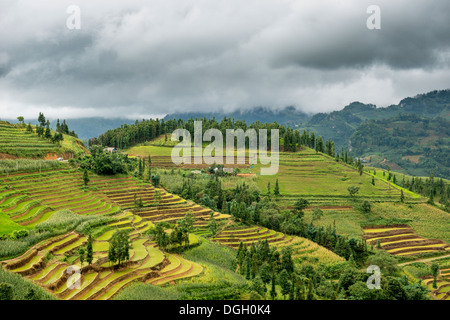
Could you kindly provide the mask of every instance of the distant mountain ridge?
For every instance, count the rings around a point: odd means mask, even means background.
[[[262,123],[272,123],[275,121],[279,124],[293,126],[300,122],[304,122],[310,119],[312,115],[296,110],[292,105],[279,110],[275,111],[262,107],[256,107],[250,110],[236,111],[230,113],[220,112],[198,112],[176,113],[166,115],[165,119],[181,119],[185,120],[193,118],[194,119],[199,118],[197,119],[205,118],[210,119],[214,118],[219,122],[225,117],[244,121],[248,124],[258,121]]]
[[[319,113],[314,115],[305,125],[301,125],[300,129],[314,131],[316,135],[321,135],[325,139],[333,139],[338,147],[349,147],[350,137],[365,120],[382,120],[396,117],[403,114],[412,114],[431,119],[439,117],[446,119],[450,119],[450,90],[440,90],[418,95],[414,97],[401,100],[398,105],[392,105],[385,108],[378,108],[371,104],[366,104],[359,102],[353,102],[341,110],[328,113]]]

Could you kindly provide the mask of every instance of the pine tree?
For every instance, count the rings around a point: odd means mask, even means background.
[[[432,189],[430,192],[429,198],[427,202],[427,203],[432,204],[434,204],[434,194]]]
[[[218,232],[218,226],[216,220],[214,218],[214,214],[215,213],[211,212],[210,219],[208,223],[208,227],[212,235],[212,237],[216,237],[216,236]]]
[[[251,278],[251,264],[250,255],[247,255],[245,261],[245,276],[247,280],[250,280]]]
[[[38,117],[38,121],[40,124],[40,126],[44,127],[46,122],[46,120],[44,114],[40,112]]]
[[[439,271],[439,265],[436,263],[432,263],[431,268],[431,270],[433,278],[433,288],[436,289],[437,289],[437,282],[436,282]]]
[[[379,249],[381,249],[381,243],[379,238],[377,241],[377,243],[376,248]]]
[[[50,139],[52,138],[51,131],[49,125],[50,127],[50,123],[47,119],[46,129],[45,130],[44,136],[46,139]]]
[[[272,300],[276,300],[275,299],[277,295],[275,284],[275,276],[274,274],[272,275],[270,295],[272,299]]]
[[[276,196],[280,195],[279,188],[278,178],[277,177],[275,186],[274,191],[274,195]]]
[[[138,167],[138,171],[139,177],[142,177],[143,173],[142,168],[142,162],[141,158],[139,158]]]
[[[81,267],[82,267],[85,260],[85,250],[82,248],[81,247],[78,251]]]
[[[85,169],[83,173],[83,180],[85,188],[87,186],[89,181],[90,181],[89,175],[87,169]]]
[[[289,279],[289,274],[286,269],[283,269],[280,274],[279,277],[279,281],[281,288],[281,292],[285,299],[286,299],[286,295],[289,294],[289,293],[291,289],[291,285]]]
[[[403,203],[405,198],[404,195],[403,189],[401,189],[400,201]]]
[[[92,237],[93,236],[89,235],[88,244],[87,242],[86,257],[86,262],[90,265],[92,264],[93,260],[93,248]]]
[[[148,159],[148,179],[146,180],[150,181],[151,179],[151,166],[152,160],[151,162],[151,157],[149,154]]]

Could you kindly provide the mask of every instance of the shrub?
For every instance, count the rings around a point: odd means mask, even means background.
[[[15,240],[27,237],[29,234],[30,233],[26,230],[24,229],[22,230],[16,230],[10,235],[10,239]]]
[[[365,200],[362,204],[361,207],[362,211],[366,214],[371,212],[371,203],[369,201]]]
[[[0,283],[0,300],[12,300],[13,298],[13,286],[7,283]]]
[[[0,282],[8,285],[13,288],[13,300],[54,300],[55,298],[43,289],[36,285],[31,281],[17,274],[4,270],[0,266]]]

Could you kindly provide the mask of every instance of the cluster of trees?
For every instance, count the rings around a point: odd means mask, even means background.
[[[254,217],[261,218],[256,223],[264,226],[287,234],[299,236],[306,238],[323,246],[348,260],[354,260],[360,264],[370,254],[370,250],[365,241],[337,234],[335,227],[315,227],[311,221],[308,225],[304,220],[304,214],[303,210],[308,206],[308,201],[303,199],[299,199],[291,210],[280,211],[276,204],[272,202],[261,202],[260,213]],[[318,212],[314,214],[314,219],[320,219],[320,209],[316,209]]]
[[[156,188],[160,183],[160,179],[159,175],[155,174],[152,173],[152,169],[151,165],[152,161],[150,155],[147,156],[149,157],[145,158],[138,157],[137,164],[136,162],[137,167],[136,171],[134,173],[135,177],[148,182],[149,180]],[[98,146],[94,146],[92,147],[96,147]]]
[[[54,143],[60,144],[60,142],[64,140],[63,134],[59,132],[55,132],[55,133],[56,134],[52,135],[50,127],[50,121],[46,119],[43,113],[39,113],[39,115],[38,120],[39,124],[36,128],[36,133],[38,137],[42,137]],[[31,124],[29,123],[27,127],[27,131],[31,133],[33,132],[33,130]]]
[[[136,123],[131,125],[125,124],[118,128],[106,131],[97,138],[88,139],[88,145],[91,146],[95,145],[106,146],[125,149],[139,143],[151,140],[170,130],[175,130],[177,123],[172,121],[167,121],[156,119],[152,119],[148,120],[136,121]]]
[[[128,231],[124,230],[120,230],[113,234],[113,235],[109,241],[108,260],[111,263],[116,263],[119,267],[123,263],[129,260],[130,256],[129,252],[131,248]]]
[[[156,243],[162,250],[166,250],[170,248],[179,247],[183,246],[183,243],[185,248],[189,246],[190,242],[189,238],[189,234],[193,231],[195,219],[191,211],[188,211],[183,219],[178,220],[176,224],[172,226],[166,222],[158,222],[155,226],[155,228],[149,229],[148,234],[153,238]],[[165,230],[171,229],[170,234]]]
[[[91,235],[89,235],[88,242],[85,249],[84,247],[83,247],[78,250],[78,253],[80,261],[81,267],[83,267],[83,264],[85,261],[89,264],[87,265],[91,265],[93,261],[93,240]]]
[[[250,281],[250,290],[263,298],[277,299],[276,284],[282,289],[279,291],[284,299],[299,300],[314,300],[318,299],[337,300],[429,300],[428,291],[420,282],[410,283],[406,276],[400,276],[396,266],[397,260],[384,252],[380,252],[367,259],[366,265],[378,265],[381,269],[380,287],[376,289],[369,289],[367,284],[372,274],[359,270],[353,261],[343,262],[338,264],[317,266],[305,263],[300,266],[295,266],[292,259],[292,254],[289,247],[283,248],[281,255],[275,247],[270,247],[266,240],[253,245],[248,248],[241,243],[236,254],[236,263],[238,267],[238,271]],[[338,281],[332,281],[337,277]]]
[[[230,212],[233,205],[232,202],[235,201],[240,205],[241,202],[248,206],[249,206],[254,202],[260,202],[260,196],[258,190],[250,187],[250,185],[243,183],[242,185],[238,185],[233,189],[223,189],[222,184],[218,176],[211,176],[211,177],[205,187],[197,183],[193,177],[188,177],[183,179],[183,183],[181,187],[174,190],[174,193],[181,195],[183,198],[195,201],[216,211]]]
[[[286,297],[288,294],[292,297],[299,296],[302,289],[298,282],[292,281],[294,277],[294,263],[292,257],[292,252],[290,247],[284,247],[280,253],[276,247],[270,247],[267,240],[263,240],[256,245],[253,242],[249,249],[241,242],[236,253],[236,258],[237,270],[248,280],[252,280],[251,289],[262,297],[266,297],[267,291],[267,285],[271,283],[271,288],[268,295],[273,299],[277,296],[276,285],[279,284],[282,289],[282,295]]]
[[[89,155],[75,159],[70,159],[69,162],[72,165],[77,165],[84,171],[91,170],[100,175],[112,175],[126,173],[135,169],[137,165],[137,160],[128,158],[127,154],[104,152],[100,146],[91,146],[90,149],[91,155]]]
[[[36,128],[36,133],[38,137],[42,137],[54,143],[59,144],[64,140],[63,134],[71,135],[77,138],[78,137],[74,131],[70,131],[68,126],[64,119],[62,125],[57,118],[56,131],[53,136],[50,127],[50,121],[45,118],[44,114],[40,112],[38,117],[38,121],[39,125]],[[33,128],[30,122],[26,128],[27,132],[33,133]],[[24,125],[24,119],[25,118],[21,117],[16,118]]]
[[[65,118],[61,124],[59,119],[57,119],[56,128],[56,132],[59,133],[66,134],[72,136],[76,138],[78,138],[78,137],[74,130],[70,131],[68,126],[68,124],[67,126]]]
[[[233,189],[223,190],[220,180],[216,178],[211,178],[204,189],[200,190],[201,188],[192,183],[191,179],[187,179],[183,185],[182,197],[190,198],[194,196],[194,201],[196,191],[203,195],[201,199],[201,204],[215,210],[232,215],[234,219],[246,224],[255,224],[288,234],[300,236],[307,238],[325,247],[339,255],[347,259],[353,259],[358,262],[363,261],[369,254],[369,249],[364,241],[346,237],[336,234],[335,228],[318,228],[314,226],[312,222],[308,224],[303,220],[304,214],[303,210],[309,205],[307,200],[299,199],[291,210],[280,210],[276,203],[266,198],[262,200],[257,190],[252,190],[245,183],[238,185]],[[316,215],[320,220],[320,215]]]
[[[202,136],[207,129],[214,128],[220,130],[225,137],[227,129],[241,129],[245,131],[249,128],[254,128],[258,134],[259,129],[267,129],[268,148],[270,147],[271,135],[270,129],[280,129],[280,135],[284,134],[285,127],[275,123],[262,123],[258,121],[253,123],[249,126],[243,121],[233,119],[225,117],[220,123],[214,119],[188,119],[190,120],[174,119],[165,120],[154,119],[138,121],[136,120],[135,124],[129,125],[125,124],[120,127],[106,132],[97,138],[93,138],[88,141],[89,145],[94,145],[111,146],[123,149],[128,148],[136,144],[145,142],[153,139],[163,134],[170,134],[177,129],[185,129],[189,131],[193,140],[194,138],[194,120],[202,121]],[[248,139],[245,144],[248,148]]]
[[[383,175],[385,176],[388,181],[391,181],[395,184],[409,190],[422,195],[429,198],[428,203],[433,204],[437,201],[443,205],[446,211],[450,212],[450,185],[444,182],[443,178],[435,178],[432,173],[428,178],[416,177],[405,177],[405,175],[402,176],[402,179],[397,178],[396,174],[391,172],[388,167],[388,172],[383,171]],[[376,174],[376,169],[373,173]]]
[[[295,152],[302,146],[306,146],[314,149],[318,152],[322,152],[334,157],[335,153],[334,143],[331,139],[324,142],[322,137],[316,137],[314,132],[307,132],[305,129],[302,134],[297,130],[281,125],[275,122],[271,123],[262,123],[258,121],[254,122],[249,125],[244,121],[224,117],[224,119],[219,122],[214,119],[188,119],[190,120],[174,119],[165,120],[154,119],[138,121],[131,125],[124,124],[120,127],[106,132],[97,138],[93,138],[88,141],[90,147],[92,145],[111,146],[124,149],[128,148],[136,144],[145,142],[155,138],[165,133],[167,139],[167,134],[172,132],[176,129],[185,129],[189,131],[193,140],[194,136],[194,120],[202,121],[202,136],[207,129],[214,128],[220,130],[225,137],[227,129],[241,129],[245,131],[248,129],[254,129],[258,135],[260,129],[267,129],[267,145],[270,149],[271,143],[271,129],[278,129],[280,140],[282,139],[284,151],[290,151]],[[246,147],[248,147],[249,140],[246,138]]]
[[[291,235],[301,236],[317,243],[323,246],[348,260],[352,259],[361,264],[370,253],[370,250],[365,241],[336,234],[335,227],[315,227],[312,222],[308,224],[304,221],[304,214],[303,210],[308,206],[308,201],[303,199],[299,199],[291,210],[280,210],[275,202],[267,201],[263,201],[247,206],[243,202],[239,203],[233,199],[230,206],[232,208],[226,213],[231,214],[235,219],[247,224],[256,224]]]
[[[298,150],[301,146],[305,146],[314,149],[318,152],[325,153],[333,157],[335,156],[335,143],[330,139],[325,142],[321,136],[316,137],[315,132],[309,132],[304,129],[302,135],[298,130],[294,130],[290,128],[286,128],[283,137],[283,151],[290,151],[294,152]]]

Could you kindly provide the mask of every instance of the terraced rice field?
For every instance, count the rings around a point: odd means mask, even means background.
[[[0,205],[0,210],[10,216],[12,220],[23,226],[33,227],[37,224],[46,220],[54,212],[63,209],[68,209],[75,213],[80,214],[108,215],[120,212],[120,206],[112,202],[102,193],[95,191],[85,191],[81,189],[83,184],[81,172],[74,170],[59,170],[46,173],[41,175],[35,173],[25,174],[15,174],[11,175],[7,178],[0,179],[0,183],[4,184],[9,186],[10,190],[0,193],[0,197],[3,201]],[[91,179],[97,181],[101,181],[103,177],[92,177]]]
[[[161,222],[165,222],[174,223],[178,220],[184,217],[189,210],[195,218],[194,227],[202,227],[206,226],[210,218],[212,211],[211,209],[203,207],[192,202],[188,201],[174,205],[162,207],[148,207],[136,212],[137,214],[145,220],[150,221],[154,223]],[[216,220],[228,219],[231,217],[226,214],[222,214],[218,212],[214,212],[213,215]]]
[[[240,228],[231,227],[219,233],[212,241],[234,248],[238,247],[241,241],[248,246],[254,243],[256,244],[261,241],[267,240],[270,246],[275,246],[279,248],[290,246],[292,250],[292,256],[299,264],[308,262],[309,263],[331,263],[346,260],[323,247],[307,239],[295,236],[291,236],[265,228],[256,226],[252,226],[248,227],[238,227]]]
[[[29,225],[43,217],[46,213],[48,215],[54,211],[51,208],[44,204],[39,200],[34,199],[26,195],[16,191],[8,190],[0,191],[0,212],[5,214],[10,218],[12,222],[16,223],[18,228],[21,226],[25,226]]]
[[[1,122],[0,125],[0,148],[1,152],[17,156],[23,156],[27,157],[34,156],[44,156],[49,153],[58,151],[59,147],[47,140],[39,137],[35,134],[26,132],[26,130],[18,128],[12,125]]]
[[[177,255],[163,252],[147,237],[138,232],[134,233],[136,227],[151,223],[129,212],[125,212],[117,216],[118,221],[109,224],[110,230],[106,231],[95,239],[93,243],[94,258],[93,263],[90,267],[85,262],[82,267],[77,253],[78,249],[85,246],[87,238],[74,232],[50,239],[36,245],[25,254],[17,258],[2,262],[3,267],[13,272],[26,277],[55,294],[58,298],[66,300],[103,300],[110,299],[125,286],[134,281],[144,281],[156,285],[160,285],[180,279],[199,275],[203,269],[199,264],[187,260]],[[131,240],[130,260],[119,268],[107,262],[108,241],[115,231],[124,228],[131,229]],[[78,273],[73,273],[73,268],[81,270],[81,278]],[[192,234],[191,243],[199,240]],[[68,263],[69,258],[72,262]]]
[[[141,233],[147,230],[149,225],[144,222],[156,223],[162,221],[174,223],[185,216],[190,210],[196,219],[195,227],[206,227],[212,211],[208,209],[169,193],[161,188],[154,188],[152,185],[140,182],[129,176],[109,177],[90,175],[89,190],[83,190],[82,172],[73,169],[49,171],[45,174],[31,173],[20,173],[1,178],[0,183],[9,186],[9,190],[0,191],[0,212],[4,213],[19,225],[31,228],[47,219],[55,212],[62,209],[68,209],[75,213],[85,215],[113,215],[124,209],[136,209],[135,200],[142,199],[144,207],[138,211],[136,219],[140,219],[141,223],[136,229],[135,233]],[[214,212],[215,220],[227,219],[231,216]]]
[[[286,235],[280,232],[265,228],[256,226],[252,226],[250,227],[241,227],[235,228],[231,227],[219,233],[212,241],[234,248],[238,247],[241,241],[246,245],[250,245],[253,243],[257,243],[260,241],[266,240],[272,245],[279,245],[284,243],[288,243],[292,241],[292,237]]]
[[[433,295],[434,298],[440,300],[446,300],[450,301],[450,269],[442,269],[444,270],[440,270],[440,275],[437,280],[436,285],[437,283],[437,289],[433,288],[433,279],[431,278],[425,279],[424,282]]]
[[[367,243],[376,246],[379,240],[382,249],[393,255],[402,256],[408,256],[426,253],[441,252],[450,251],[450,245],[441,240],[433,239],[428,239],[418,236],[412,228],[407,225],[397,225],[393,226],[386,226],[364,227],[364,237],[367,241]]]
[[[26,277],[55,294],[58,298],[70,300],[87,299],[110,299],[126,285],[134,281],[145,281],[156,285],[160,285],[200,274],[203,269],[199,264],[187,260],[177,255],[161,252],[145,233],[157,222],[165,221],[174,223],[191,211],[196,219],[195,226],[200,227],[206,226],[212,211],[187,201],[148,184],[143,184],[128,176],[103,177],[90,174],[89,189],[83,190],[82,173],[76,170],[66,169],[37,173],[15,173],[1,178],[0,182],[9,188],[0,191],[0,209],[2,213],[17,223],[30,228],[46,220],[55,212],[62,209],[68,209],[77,214],[84,215],[109,215],[115,218],[93,242],[94,257],[92,265],[88,267],[86,262],[81,266],[78,256],[78,249],[86,246],[88,238],[74,232],[42,241],[20,257],[2,263],[6,269]],[[108,241],[117,230],[128,230],[131,242],[130,259],[126,264],[117,270],[107,260],[109,245]],[[67,281],[73,277],[70,267],[82,268],[80,287],[73,289],[67,288]],[[138,211],[135,208],[135,198],[143,200],[144,208]],[[215,219],[229,219],[228,215],[214,213]],[[199,237],[191,233],[190,238],[191,243],[199,242]],[[159,191],[160,199],[155,199],[157,190]]]
[[[195,169],[207,169],[210,165],[203,161],[199,164],[194,163],[194,157],[193,159],[194,152],[192,147],[191,152],[191,156],[190,163],[183,163],[178,165],[173,162],[171,156],[172,150],[172,146],[179,143],[170,143],[164,146],[158,143],[158,139],[148,143],[151,145],[140,145],[132,147],[124,151],[127,154],[132,157],[138,156],[143,158],[151,154],[151,159],[152,161],[151,166],[154,168],[172,168]],[[249,167],[248,152],[246,150],[245,164],[237,164],[238,158],[235,154],[235,159],[234,164],[227,164],[227,167],[232,168],[245,168]],[[223,154],[226,155],[225,148]],[[164,135],[162,138],[164,139]]]
[[[326,248],[321,246],[314,242],[304,238],[298,237],[293,237],[292,242],[288,244],[292,250],[292,256],[293,260],[300,264],[304,263],[315,264],[322,264],[335,263],[345,261],[345,259],[339,256]]]
[[[400,194],[400,189],[388,182],[381,179],[376,178],[376,184],[372,185],[372,175],[365,173],[361,174],[353,167],[336,161],[332,158],[323,154],[316,153],[313,149],[305,148],[295,153],[291,153],[279,152],[279,169],[277,175],[260,175],[261,164],[254,165],[250,172],[257,174],[257,184],[260,190],[267,190],[267,185],[269,181],[273,189],[278,178],[281,197],[278,197],[288,206],[292,206],[296,200],[300,197],[307,200],[314,205],[325,205],[330,204],[342,207],[348,206],[350,201],[347,188],[354,185],[360,188],[356,198],[366,198],[372,201],[375,200],[387,202],[398,201]],[[420,201],[420,197],[404,191],[408,202]]]

